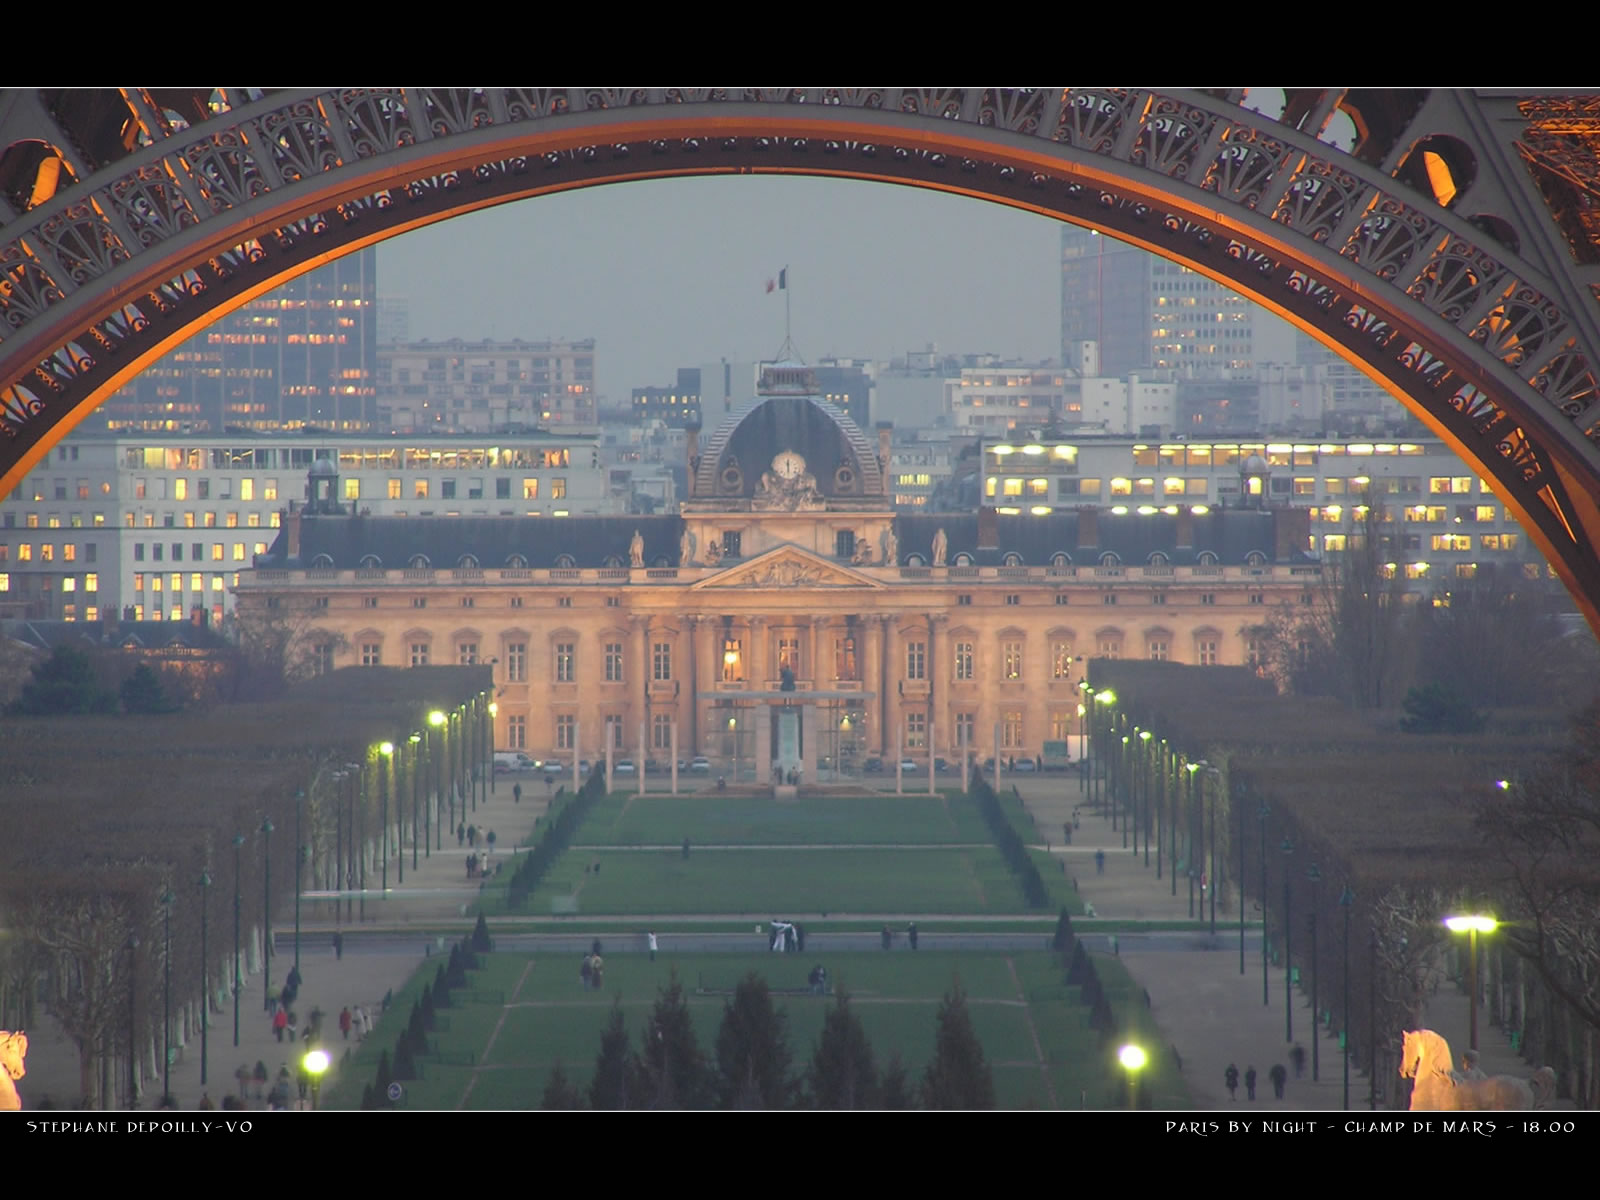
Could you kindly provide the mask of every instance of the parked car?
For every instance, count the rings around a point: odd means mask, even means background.
[[[911,773],[918,771],[918,765],[913,759],[905,758],[900,761],[899,768],[902,773]]]
[[[702,756],[697,756],[690,761],[689,768],[690,773],[709,775],[711,771],[711,765],[708,759]]]
[[[1033,773],[1036,769],[1036,764],[1034,760],[1030,758],[1020,758],[1015,761],[1010,770],[1016,773]]]
[[[626,775],[631,776],[636,774],[636,769],[633,760],[629,759],[621,759],[614,762],[613,771],[615,775]]]
[[[865,773],[881,773],[886,769],[883,760],[879,757],[869,757],[864,762],[861,770]]]
[[[579,774],[581,779],[586,780],[592,772],[592,765],[590,760],[579,760]]]
[[[958,774],[960,771],[959,765],[949,761],[942,757],[936,757],[934,761],[935,771],[938,774]]]

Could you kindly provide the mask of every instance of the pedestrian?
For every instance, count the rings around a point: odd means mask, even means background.
[[[268,1069],[263,1060],[258,1060],[254,1067],[253,1078],[256,1086],[255,1093],[255,1098],[259,1100],[263,1099],[265,1086],[268,1080]]]
[[[288,1014],[286,1009],[279,1007],[274,1013],[272,1020],[272,1028],[277,1042],[282,1043],[284,1039],[284,1033],[288,1025]]]
[[[1295,1077],[1298,1079],[1303,1077],[1306,1059],[1306,1052],[1302,1044],[1296,1043],[1292,1049],[1290,1055]]]
[[[296,1012],[290,1011],[287,1018],[287,1033],[289,1042],[292,1044],[296,1041],[298,1025],[298,1018]]]
[[[339,1026],[343,1040],[348,1041],[351,1028],[352,1028],[352,1015],[348,1006],[345,1006],[341,1011],[339,1018]]]
[[[1230,1101],[1236,1101],[1236,1094],[1240,1079],[1240,1074],[1235,1064],[1230,1062],[1225,1071],[1225,1085],[1230,1095]]]
[[[594,990],[598,991],[603,989],[603,982],[604,960],[597,952],[592,958],[591,967],[592,981]]]
[[[513,795],[514,803],[520,803],[522,793],[522,789],[520,783],[516,783],[513,788]],[[548,776],[546,780],[548,787],[549,781]]]
[[[216,1106],[209,1096],[209,1092],[203,1092],[202,1097],[198,1105],[198,1109],[202,1111],[211,1111],[215,1110]]]
[[[1284,1099],[1284,1093],[1288,1072],[1282,1063],[1277,1063],[1269,1070],[1269,1077],[1273,1086],[1275,1098],[1280,1100]]]
[[[1097,870],[1097,875],[1104,875],[1106,856],[1103,849],[1098,849],[1095,854],[1095,862]]]
[[[1118,936],[1115,933],[1110,936],[1110,946],[1114,957],[1120,957],[1120,948]]]
[[[658,946],[657,935],[652,931],[647,933],[647,937],[649,956],[651,962],[655,962]]]
[[[460,822],[457,827],[458,847],[464,845],[465,841],[466,829],[465,822]]]
[[[583,990],[590,990],[592,983],[592,970],[593,954],[585,954],[580,967],[580,977]]]
[[[908,943],[913,952],[918,948],[918,933],[915,921],[908,924],[907,937]]]
[[[336,960],[342,960],[342,954],[344,942],[342,932],[336,931],[333,936],[333,945],[336,956]]]
[[[891,948],[892,938],[892,932],[887,924],[883,926],[881,933],[881,945],[883,950],[887,951]]]
[[[1247,1067],[1244,1078],[1247,1094],[1247,1100],[1254,1101],[1256,1097],[1257,1072],[1253,1065]]]
[[[358,1005],[354,1011],[352,1018],[353,1024],[356,1030],[358,1042],[364,1040],[371,1030],[371,1020],[364,1007]]]

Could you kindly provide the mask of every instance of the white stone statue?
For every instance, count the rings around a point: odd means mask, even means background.
[[[639,530],[635,528],[630,543],[630,565],[634,568],[640,568],[644,566],[644,540]]]
[[[948,544],[945,528],[940,527],[934,536],[932,544],[933,566],[938,567],[944,567],[946,563]]]
[[[680,535],[678,566],[683,567],[691,566],[693,562],[693,538],[687,526],[685,526]]]
[[[885,528],[883,539],[885,565],[894,566],[898,561],[898,541],[892,525]]]

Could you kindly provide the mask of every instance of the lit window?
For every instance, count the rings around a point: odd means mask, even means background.
[[[607,682],[619,683],[624,681],[623,672],[623,649],[621,643],[606,643],[604,650],[604,677]]]
[[[974,679],[974,647],[972,642],[956,642],[954,648],[954,678],[958,681],[968,681]]]
[[[568,642],[556,644],[555,661],[556,683],[568,683],[575,682],[575,644]]]
[[[1058,641],[1052,645],[1052,677],[1057,680],[1064,680],[1070,678],[1073,661],[1070,642]]]
[[[1020,680],[1023,663],[1023,643],[1016,641],[1002,642],[1003,678],[1007,680]]]

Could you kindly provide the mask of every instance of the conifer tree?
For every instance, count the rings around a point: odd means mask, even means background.
[[[891,1054],[882,1076],[879,1098],[880,1107],[886,1110],[908,1110],[917,1108],[917,1099],[912,1085],[898,1050]]]
[[[737,984],[733,998],[725,1005],[723,1020],[718,1033],[716,1047],[720,1101],[726,1109],[776,1109],[792,1106],[795,1090],[790,1074],[791,1056],[787,1042],[787,1014],[774,1008],[767,983],[753,971]]]
[[[859,1019],[850,1008],[848,995],[842,988],[837,991],[835,1004],[825,1015],[823,1028],[811,1061],[810,1081],[813,1106],[824,1109],[861,1109],[877,1107],[879,1102],[877,1074],[872,1049]]]
[[[543,1093],[540,1106],[544,1110],[574,1110],[583,1108],[583,1096],[569,1079],[559,1058],[553,1063],[552,1070]]]
[[[658,1109],[709,1108],[713,1095],[711,1075],[697,1041],[681,984],[674,968],[667,984],[660,989],[645,1029],[638,1059],[642,1092],[640,1106]]]
[[[993,1078],[971,1020],[964,993],[958,980],[945,995],[938,1012],[935,1053],[926,1070],[922,1083],[923,1105],[930,1109],[990,1109],[994,1107]]]
[[[589,1092],[589,1104],[596,1110],[628,1109],[635,1098],[634,1079],[635,1065],[632,1060],[619,997],[614,1004],[601,1038],[601,1043]]]

